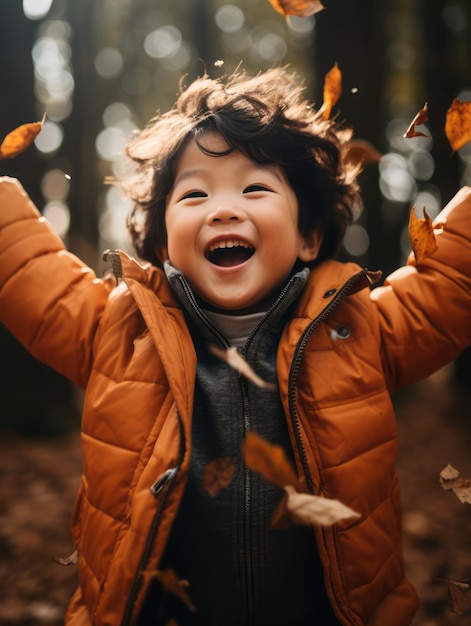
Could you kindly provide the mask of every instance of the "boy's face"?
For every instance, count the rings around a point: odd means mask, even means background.
[[[315,233],[306,240],[298,231],[298,203],[294,192],[280,167],[255,163],[239,152],[234,151],[225,156],[210,156],[202,152],[194,140],[184,150],[178,162],[174,185],[168,196],[166,209],[167,255],[173,266],[182,271],[197,295],[212,307],[228,313],[247,313],[265,309],[271,302],[274,295],[288,277],[297,259],[307,262],[316,258],[322,237]],[[199,139],[204,148],[221,153],[228,147],[222,136],[214,132],[208,132]]]

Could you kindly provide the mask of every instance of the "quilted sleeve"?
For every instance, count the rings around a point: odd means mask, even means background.
[[[66,251],[62,242],[41,216],[18,181],[8,177],[0,177],[0,320],[34,356],[78,384],[84,386],[88,379],[93,360],[93,344],[96,331],[108,299],[112,283],[97,279],[94,272],[73,255]]]
[[[372,291],[371,298],[376,303],[379,314],[382,337],[384,368],[392,391],[426,377],[451,361],[471,343],[471,187],[463,187],[452,199],[434,221],[438,250],[423,262],[417,263],[412,252],[409,258],[407,266],[399,269],[388,277],[383,286]]]

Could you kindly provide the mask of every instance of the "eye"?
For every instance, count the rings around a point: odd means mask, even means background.
[[[243,193],[265,192],[269,192],[272,190],[266,186],[262,184],[253,184],[248,186],[244,189]]]
[[[187,199],[198,198],[207,197],[207,195],[204,191],[194,190],[196,191],[191,191],[184,194],[180,199],[181,200]]]

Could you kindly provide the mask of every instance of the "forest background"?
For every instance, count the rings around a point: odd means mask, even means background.
[[[364,214],[349,230],[342,256],[386,274],[403,262],[410,249],[406,227],[411,206],[425,206],[432,218],[462,184],[471,184],[471,144],[453,154],[444,132],[446,112],[454,98],[471,101],[471,3],[465,0],[326,0],[326,9],[312,17],[285,19],[265,0],[3,0],[0,24],[0,138],[18,125],[47,117],[34,146],[10,161],[3,161],[1,175],[17,176],[68,247],[102,275],[106,269],[101,258],[104,248],[129,248],[124,225],[128,206],[116,189],[103,185],[104,177],[120,173],[120,153],[131,132],[174,103],[182,75],[187,82],[206,71],[214,77],[230,73],[240,65],[250,72],[287,64],[304,78],[309,98],[320,107],[325,75],[337,61],[343,76],[343,92],[332,113],[383,156],[365,169],[360,178],[365,202]],[[75,583],[74,569],[62,569],[52,561],[70,549],[67,524],[80,471],[78,432],[82,397],[80,390],[28,355],[4,327],[0,327],[0,582],[0,625],[57,624]],[[395,397],[401,446],[399,470],[404,496],[406,561],[423,603],[415,626],[442,626],[469,623],[468,592],[465,587],[462,615],[450,611],[447,580],[452,579],[467,585],[471,577],[471,510],[439,487],[438,474],[450,462],[471,478],[469,386],[471,359],[468,349],[457,361],[428,380]],[[427,138],[404,139],[404,132],[423,103],[428,102]]]

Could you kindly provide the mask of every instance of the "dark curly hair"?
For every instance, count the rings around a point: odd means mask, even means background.
[[[182,151],[191,139],[195,139],[202,150],[198,137],[206,131],[217,131],[224,137],[231,150],[238,150],[253,161],[264,164],[277,164],[282,167],[297,197],[299,208],[298,225],[301,235],[306,236],[318,229],[323,233],[323,240],[316,263],[335,255],[342,241],[347,227],[362,207],[356,178],[359,169],[344,158],[351,135],[350,131],[338,128],[334,121],[325,119],[303,97],[304,88],[300,85],[296,75],[282,68],[275,68],[251,77],[240,71],[225,79],[212,79],[206,74],[181,91],[173,109],[153,119],[125,149],[133,165],[133,175],[121,181],[120,186],[134,203],[127,222],[134,246],[139,256],[157,266],[162,266],[162,254],[167,238],[165,224],[166,199],[173,185],[176,165]]]

